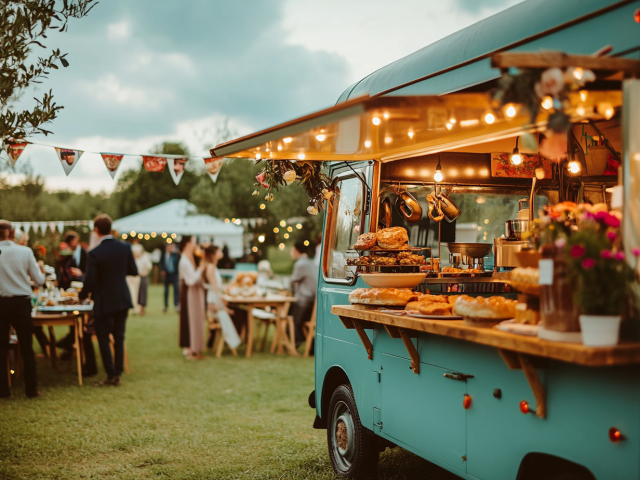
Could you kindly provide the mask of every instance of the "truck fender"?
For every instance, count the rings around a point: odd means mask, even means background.
[[[319,414],[314,422],[314,428],[319,429],[326,429],[327,408],[328,408],[331,397],[336,388],[341,385],[351,385],[350,381],[346,373],[341,367],[333,366],[326,373],[324,377],[321,394],[319,398],[320,402],[317,406],[317,410]]]
[[[536,452],[531,452],[524,457],[521,463],[516,480],[597,480],[594,476],[586,467],[560,457],[544,453]]]

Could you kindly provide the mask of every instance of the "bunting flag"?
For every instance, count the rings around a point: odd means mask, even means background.
[[[61,235],[64,231],[64,223],[65,222],[61,221],[56,222],[56,223],[58,230],[60,233]]]
[[[184,173],[186,164],[188,157],[182,157],[178,158],[166,158],[169,166],[169,171],[173,180],[176,186],[178,185]]]
[[[66,175],[68,176],[77,164],[79,161],[83,151],[79,150],[73,150],[61,148],[54,147],[57,153],[62,165]]]
[[[204,159],[205,166],[210,177],[214,183],[217,181],[217,178],[223,165],[224,157],[209,157]]]
[[[163,172],[167,163],[167,159],[165,157],[153,156],[142,156],[145,169],[149,172]]]
[[[49,222],[48,223],[49,229],[50,229],[52,233],[56,233],[56,222],[51,221]]]
[[[120,154],[104,153],[100,153],[107,169],[113,180],[114,179],[118,169],[124,156]]]
[[[46,233],[47,227],[47,222],[40,222],[39,225],[42,236],[43,235]]]
[[[4,147],[9,159],[10,166],[13,167],[24,150],[28,143],[29,142],[8,142],[4,144]]]

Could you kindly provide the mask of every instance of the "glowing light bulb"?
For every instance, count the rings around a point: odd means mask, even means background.
[[[413,131],[410,130],[408,133],[409,138],[411,138],[411,140],[414,136],[415,135]]]
[[[389,113],[384,113],[383,116],[385,119],[389,119]]]
[[[305,159],[305,155],[304,153],[300,153],[299,155],[298,153],[298,158],[299,160],[303,160]]]
[[[283,142],[288,144],[292,142],[292,137],[285,137],[284,139],[283,137]]]
[[[156,237],[156,233],[154,232],[152,232],[151,235],[152,238],[155,238]]]
[[[282,146],[280,145],[278,145],[277,148],[278,151],[282,151]]]
[[[260,153],[256,153],[255,158],[257,160],[261,159],[261,155]]]
[[[252,246],[252,252],[256,253],[258,250],[258,248],[254,246],[253,248]]]
[[[376,126],[380,124],[381,122],[380,118],[376,117],[373,117],[372,120],[373,125],[377,125]]]
[[[262,210],[263,210],[267,207],[266,206],[265,204],[260,204],[260,207],[258,207]]]
[[[285,239],[288,239],[289,238],[289,234],[287,233],[285,233],[284,236]]]
[[[372,142],[368,140],[364,142],[365,149],[366,148],[370,148],[372,143],[370,143]]]
[[[584,70],[580,67],[575,67],[572,73],[572,75],[573,77],[578,80],[581,80],[584,74]]]
[[[575,161],[570,161],[572,162],[569,162],[567,167],[569,172],[573,174],[578,174],[581,170],[581,166],[579,162]]]
[[[578,108],[577,106],[576,113],[580,116],[584,116],[585,114],[585,108],[581,106],[579,106]]]
[[[320,142],[323,142],[325,140],[326,136],[323,134],[320,134],[316,135],[316,140]]]
[[[280,225],[281,227],[285,227],[286,225],[286,223],[283,219],[281,222],[280,220]]]
[[[293,229],[290,225],[288,228],[287,226],[287,231],[290,232],[294,231],[293,230]]]
[[[389,144],[392,143],[392,138],[390,137],[385,137],[384,142],[385,140],[385,144]]]
[[[454,118],[450,118],[449,123],[453,124],[457,124],[456,123],[457,120]]]
[[[545,96],[541,103],[541,105],[544,109],[548,110],[549,109],[553,106],[553,101],[552,97],[548,96]]]
[[[302,227],[302,224],[298,223],[297,225],[296,223],[296,228],[298,229],[302,229],[303,225]]]
[[[520,154],[518,153],[511,155],[511,161],[513,165],[520,165],[522,162],[522,158]]]
[[[305,240],[304,243],[305,246],[309,246],[310,242],[307,240]]]
[[[132,230],[130,233],[131,238],[132,237],[135,237],[136,236],[136,232]]]
[[[446,123],[446,126],[447,130],[451,130],[453,126],[453,124],[451,123]]]
[[[161,234],[162,238],[166,238],[167,237],[167,233],[164,232]]]
[[[273,230],[274,233],[279,233],[279,228],[277,227],[276,226]]]
[[[543,180],[545,177],[545,173],[544,168],[540,167],[537,167],[535,170],[535,174],[537,179],[539,180]]]
[[[126,234],[122,234],[122,239],[127,239],[128,237],[128,235]]]
[[[437,170],[434,175],[434,179],[436,182],[440,182],[443,180],[443,176],[441,172],[442,171]]]
[[[585,102],[587,98],[588,92],[585,90],[583,90],[579,92],[580,98],[582,102]]]
[[[171,238],[167,238],[167,240],[166,238],[167,244],[171,244],[172,243],[172,239]]]
[[[507,117],[515,117],[516,113],[517,113],[515,107],[512,105],[511,105],[506,109],[506,113],[505,111]]]
[[[261,235],[258,237],[258,241],[261,243],[263,243],[265,240],[265,235]]]
[[[280,243],[278,247],[280,250],[284,250],[285,246],[285,244],[284,243]]]
[[[176,239],[177,235],[174,233],[172,233],[171,236],[172,239]]]
[[[149,240],[150,239],[150,235],[149,234],[145,234],[144,237],[145,240]]]
[[[488,124],[493,124],[495,120],[495,116],[491,113],[487,113],[484,118],[485,122]]]
[[[140,233],[137,235],[138,239],[141,239],[145,236],[141,233]]]

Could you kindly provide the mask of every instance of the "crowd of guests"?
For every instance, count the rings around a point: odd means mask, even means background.
[[[149,278],[156,262],[164,285],[164,312],[168,312],[170,300],[180,319],[179,344],[188,359],[201,359],[206,345],[212,347],[213,335],[205,340],[206,323],[214,319],[219,323],[225,343],[233,350],[241,344],[240,332],[247,326],[247,311],[239,309],[231,309],[224,299],[224,287],[220,269],[233,269],[235,265],[226,246],[220,248],[214,244],[198,245],[194,236],[183,236],[177,248],[173,243],[167,245],[154,261],[135,237],[129,244],[118,240],[111,230],[112,222],[107,214],[95,218],[89,244],[82,242],[77,232],[69,231],[64,234],[56,253],[56,269],[57,287],[66,290],[72,287],[74,282],[83,282],[79,297],[84,302],[90,296],[94,303],[92,320],[84,327],[85,362],[82,376],[95,376],[98,372],[92,337],[97,336],[101,357],[107,376],[95,386],[119,385],[123,366],[125,324],[130,311],[144,316],[147,303]],[[7,359],[10,327],[15,330],[21,352],[27,397],[38,397],[34,352],[32,346],[32,334],[43,336],[45,332],[33,330],[31,315],[32,284],[40,287],[45,283],[44,264],[36,261],[33,251],[27,247],[28,235],[22,231],[13,229],[8,221],[0,220],[0,359]],[[310,258],[308,248],[300,241],[290,251],[295,263],[290,283],[296,299],[290,313],[294,317],[296,347],[305,340],[302,327],[310,318],[314,309],[319,265]],[[268,261],[264,260],[258,264],[258,286],[273,288],[274,276]],[[62,359],[73,354],[75,334],[72,326],[68,335],[57,343],[57,347],[63,349]],[[7,369],[0,367],[0,398],[10,396]]]

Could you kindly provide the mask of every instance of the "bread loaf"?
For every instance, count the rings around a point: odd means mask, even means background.
[[[453,313],[467,317],[482,319],[488,319],[501,320],[514,318],[515,312],[516,301],[507,299],[500,296],[486,297],[478,297],[474,298],[466,295],[462,295],[456,301],[453,308]]]
[[[385,305],[404,306],[409,302],[417,300],[420,295],[407,288],[359,288],[352,291],[349,297],[349,302],[353,304]]]
[[[376,236],[377,242],[380,247],[384,249],[400,249],[404,247],[404,245],[408,243],[408,237],[406,229],[402,227],[392,227],[383,229],[377,231]]]

